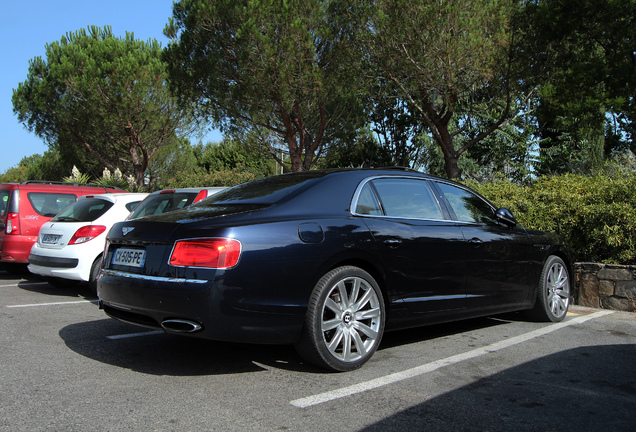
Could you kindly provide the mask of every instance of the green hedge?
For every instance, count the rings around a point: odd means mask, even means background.
[[[607,176],[603,175],[590,177],[568,174],[566,175],[542,178],[530,186],[517,186],[507,181],[497,181],[486,184],[473,184],[469,185],[498,206],[510,209],[515,215],[519,223],[526,228],[552,231],[562,236],[574,251],[576,262],[598,262],[610,264],[636,264],[636,174]]]
[[[235,169],[231,170],[220,170],[212,172],[181,172],[174,178],[169,180],[166,184],[164,188],[203,187],[226,186],[233,186],[248,181],[254,180],[257,176],[253,173],[240,169]]]

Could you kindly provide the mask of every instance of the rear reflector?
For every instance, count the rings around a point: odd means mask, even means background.
[[[169,261],[170,265],[181,267],[194,267],[217,268],[221,269],[234,267],[237,264],[241,253],[241,243],[235,239],[213,238],[208,239],[197,239],[177,241],[175,245]]]

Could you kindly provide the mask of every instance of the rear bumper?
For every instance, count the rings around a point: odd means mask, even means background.
[[[113,270],[103,270],[98,282],[98,295],[100,299],[100,307],[110,316],[117,319],[146,327],[161,328],[172,333],[168,325],[163,325],[166,321],[183,321],[200,324],[201,329],[186,333],[191,336],[214,340],[251,343],[282,344],[292,343],[298,339],[304,320],[304,313],[270,313],[259,311],[237,309],[228,303],[214,282],[205,280],[175,279],[127,275]]]
[[[90,264],[87,268],[86,261],[93,262],[86,257],[81,261],[79,257],[73,256],[61,256],[46,249],[40,248],[36,244],[32,249],[31,253],[28,258],[28,268],[30,272],[41,276],[67,279],[88,282],[90,275]]]
[[[27,264],[32,245],[37,241],[37,237],[27,236],[9,235],[5,234],[0,243],[0,262],[6,263]]]

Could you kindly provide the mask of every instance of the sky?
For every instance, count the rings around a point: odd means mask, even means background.
[[[38,56],[44,57],[46,43],[58,41],[66,34],[93,25],[101,27],[111,25],[114,36],[123,37],[127,31],[134,33],[135,38],[141,40],[156,39],[165,47],[168,41],[163,34],[163,30],[172,14],[173,0],[0,0],[0,14],[3,18],[0,28],[0,41],[2,41],[2,66],[0,66],[0,174],[13,167],[17,166],[23,157],[35,154],[42,154],[48,149],[44,141],[25,129],[14,114],[11,100],[13,91],[19,83],[25,81],[28,73],[29,60]],[[203,138],[203,142],[220,139],[218,132],[212,132]]]

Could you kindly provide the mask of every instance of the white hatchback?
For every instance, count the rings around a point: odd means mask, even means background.
[[[144,193],[114,193],[83,196],[42,226],[39,232],[38,239],[31,249],[28,268],[30,272],[42,276],[50,283],[55,286],[67,284],[71,281],[88,282],[90,288],[96,293],[96,280],[99,273],[106,237],[112,225],[125,219],[148,194]]]

